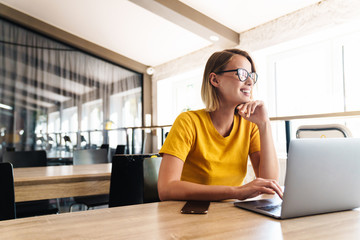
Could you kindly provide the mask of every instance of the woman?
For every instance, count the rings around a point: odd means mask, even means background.
[[[264,194],[277,194],[282,198],[282,192],[277,180],[279,176],[279,166],[272,138],[270,123],[263,101],[252,101],[252,89],[257,80],[257,75],[253,61],[247,52],[236,49],[230,49],[214,53],[209,59],[205,68],[201,92],[206,108],[201,110],[181,113],[174,123],[160,152],[162,159],[158,181],[158,192],[161,200],[203,200],[214,201],[228,199],[238,199],[242,200]],[[242,185],[246,172],[248,155],[252,163],[257,178],[248,184]]]

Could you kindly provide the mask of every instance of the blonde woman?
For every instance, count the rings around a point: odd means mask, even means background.
[[[279,165],[273,142],[269,118],[263,102],[252,100],[252,89],[258,78],[253,61],[247,52],[237,49],[228,49],[212,54],[205,67],[202,85],[201,95],[206,108],[201,110],[184,112],[178,116],[173,125],[160,152],[162,159],[158,182],[158,192],[161,200],[202,200],[213,201],[229,199],[238,199],[242,200],[264,194],[277,194],[282,198],[282,191],[277,181],[279,176]],[[242,186],[246,174],[248,156],[249,156],[256,175],[256,180]]]

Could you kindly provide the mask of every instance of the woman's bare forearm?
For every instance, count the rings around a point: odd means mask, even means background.
[[[259,124],[258,126],[260,134],[261,149],[260,154],[259,173],[259,177],[267,179],[273,179],[278,181],[279,177],[279,164],[274,144],[272,134],[270,121],[267,121],[262,124]]]
[[[161,200],[198,200],[217,201],[234,198],[234,187],[228,186],[221,186],[207,185],[199,184],[185,181],[175,180],[177,181],[172,181],[163,186],[159,186],[159,196]]]

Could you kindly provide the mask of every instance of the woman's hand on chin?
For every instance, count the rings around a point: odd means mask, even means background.
[[[241,104],[236,107],[237,109],[238,114],[245,119],[249,121],[253,122],[258,125],[264,123],[265,123],[269,120],[265,106],[263,101],[257,100],[253,101]]]

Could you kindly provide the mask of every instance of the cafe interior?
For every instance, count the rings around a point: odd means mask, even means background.
[[[3,222],[41,216],[58,216],[134,205],[160,202],[156,186],[161,157],[158,153],[175,119],[181,112],[205,108],[199,94],[205,62],[213,52],[229,48],[240,48],[250,52],[256,63],[259,79],[253,90],[254,98],[263,100],[266,104],[271,122],[274,141],[280,164],[280,185],[284,185],[287,154],[290,139],[305,137],[308,132],[318,138],[333,134],[343,137],[360,137],[359,93],[358,68],[355,61],[360,53],[360,1],[324,0],[271,1],[261,0],[250,1],[242,0],[148,0],[92,1],[84,0],[69,1],[57,0],[0,0],[0,162],[10,162],[13,174],[12,188],[3,190],[9,195],[13,194],[13,204],[8,217],[2,217]],[[255,176],[249,160],[246,182],[253,180]],[[319,135],[319,127],[326,132]]]

